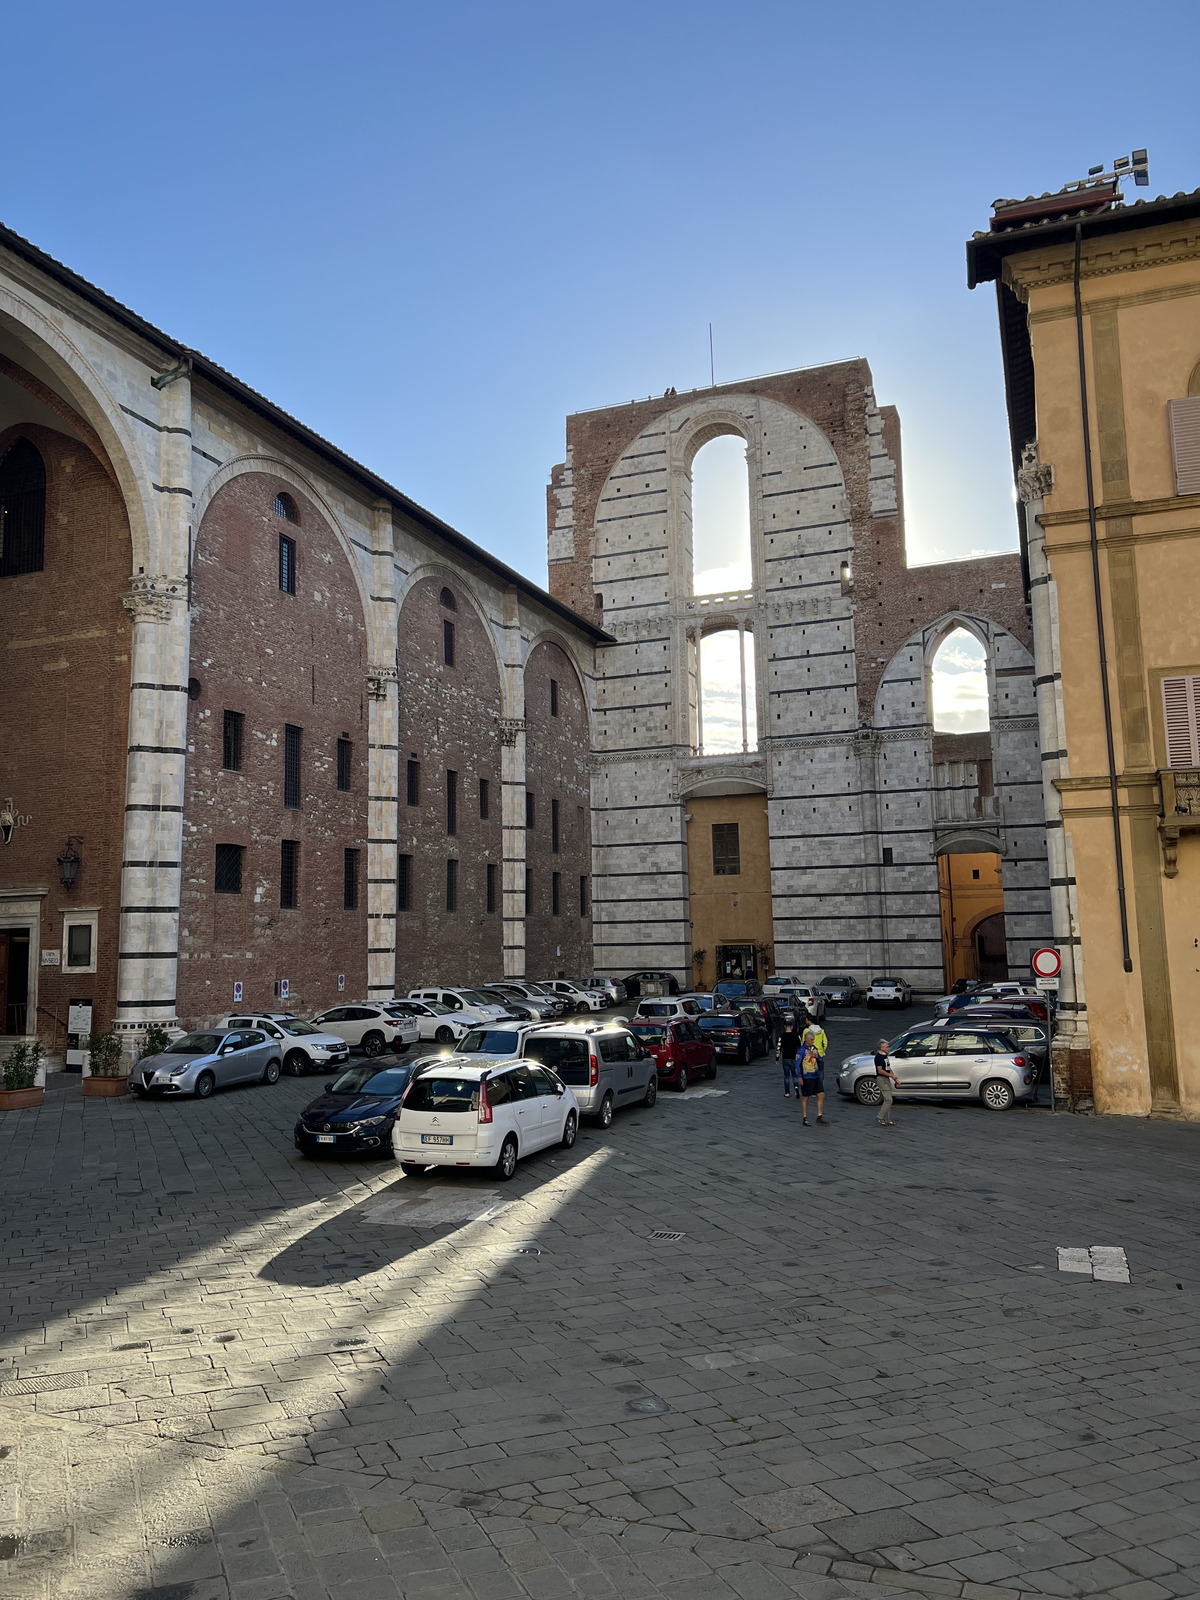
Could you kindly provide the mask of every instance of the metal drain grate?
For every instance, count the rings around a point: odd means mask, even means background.
[[[66,1374],[51,1374],[0,1383],[0,1396],[12,1396],[66,1389],[85,1387],[87,1383],[86,1375],[82,1373],[70,1373]]]
[[[665,1230],[655,1230],[649,1237],[654,1240],[669,1242],[677,1242],[683,1239],[686,1235],[682,1232]]]

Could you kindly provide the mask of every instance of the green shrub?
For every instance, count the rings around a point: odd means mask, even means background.
[[[17,1044],[3,1064],[3,1086],[7,1091],[34,1088],[43,1057],[43,1048],[39,1040]]]
[[[113,1031],[103,1033],[93,1032],[90,1036],[88,1046],[90,1054],[90,1071],[92,1076],[117,1077],[124,1075],[121,1041]]]
[[[146,1032],[138,1054],[138,1060],[167,1051],[171,1041],[171,1036],[167,1029],[157,1024],[152,1023],[147,1026]]]

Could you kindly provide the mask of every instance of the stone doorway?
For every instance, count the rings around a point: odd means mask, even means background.
[[[22,929],[0,929],[0,998],[4,1002],[3,1033],[7,1036],[25,1036],[28,1024],[30,933]]]

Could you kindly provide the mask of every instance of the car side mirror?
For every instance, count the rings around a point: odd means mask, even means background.
[[[554,1087],[554,1092],[557,1097],[561,1098],[565,1094],[565,1090],[563,1086],[557,1083]]]
[[[231,1043],[226,1043],[220,1047],[218,1054],[223,1057],[234,1051],[238,1047]]]
[[[334,1080],[331,1080],[323,1084],[323,1092],[327,1093],[332,1092],[334,1085]]]

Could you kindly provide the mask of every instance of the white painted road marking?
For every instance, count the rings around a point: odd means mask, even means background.
[[[1105,1246],[1093,1246],[1089,1248],[1075,1247],[1058,1247],[1057,1251],[1059,1271],[1085,1273],[1098,1281],[1130,1283],[1129,1267],[1123,1247]]]
[[[422,1228],[452,1225],[458,1226],[494,1218],[506,1207],[497,1191],[472,1190],[437,1194],[420,1194],[411,1198],[395,1198],[368,1210],[365,1220],[380,1225]]]

